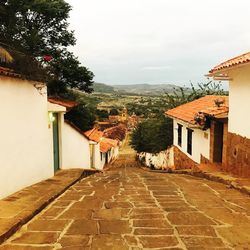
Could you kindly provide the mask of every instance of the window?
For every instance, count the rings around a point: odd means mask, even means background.
[[[183,126],[179,124],[178,125],[178,144],[181,148],[182,144],[182,128]]]
[[[103,155],[104,154],[100,153],[101,159],[102,162]]]
[[[187,151],[191,156],[192,154],[192,136],[193,130],[192,130],[188,128],[187,129]]]

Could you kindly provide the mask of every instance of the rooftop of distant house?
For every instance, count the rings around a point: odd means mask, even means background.
[[[107,138],[102,138],[100,144],[100,151],[103,153],[105,153],[109,151],[112,147],[114,147],[118,146],[118,141],[116,140],[111,139]]]
[[[217,73],[224,71],[228,69],[234,68],[240,66],[245,65],[250,63],[250,52],[246,52],[248,53],[245,53],[230,59],[226,61],[219,64],[209,71],[209,75],[207,76],[212,76]]]
[[[91,140],[96,142],[100,142],[100,141],[103,135],[103,132],[100,131],[96,128],[94,128],[92,129],[85,132],[84,131],[84,135],[88,137],[90,141]]]
[[[172,118],[178,119],[185,122],[195,125],[196,124],[195,117],[197,114],[202,113],[209,116],[219,118],[223,118],[227,117],[229,109],[229,100],[228,96],[208,95],[188,103],[179,106],[175,108],[169,110],[165,112],[166,115]]]

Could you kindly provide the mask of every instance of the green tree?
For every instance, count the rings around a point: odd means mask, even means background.
[[[49,74],[50,72],[51,79],[48,83],[48,87],[49,95],[60,94],[67,92],[68,88],[80,90],[89,93],[93,92],[92,86],[94,74],[85,67],[81,65],[77,58],[71,53],[67,51],[62,51],[60,56],[56,57],[55,59],[51,61],[49,69]]]
[[[85,67],[81,65],[77,58],[71,53],[67,51],[68,47],[74,45],[76,41],[74,35],[73,31],[69,30],[69,25],[68,20],[71,7],[68,3],[63,0],[55,0],[51,1],[45,0],[1,0],[0,5],[0,45],[7,48],[14,58],[13,66],[16,70],[29,78],[40,80],[42,74],[48,73],[43,77],[48,81],[49,94],[59,94],[67,91],[67,88],[74,88],[88,92],[92,91],[91,85],[94,74]],[[44,70],[36,72],[37,65],[42,65]]]
[[[75,107],[71,110],[65,114],[65,119],[70,121],[71,122],[81,130],[84,131],[86,131],[92,128],[94,124],[96,118],[95,116],[95,112],[90,108],[83,104],[79,104],[79,105]]]
[[[198,83],[198,87],[196,89],[192,83],[190,83],[190,88],[179,87],[175,89],[175,90],[172,94],[166,93],[165,94],[163,98],[164,101],[167,105],[168,109],[170,109],[194,100],[202,97],[208,95],[228,95],[227,91],[223,90],[220,82],[215,82],[211,80],[206,81],[208,82],[202,83]]]
[[[119,111],[116,109],[114,108],[110,110],[109,114],[112,115],[119,115]]]
[[[101,110],[97,109],[96,112],[96,114],[100,121],[101,120],[106,119],[110,116],[109,115],[108,111],[104,110]]]
[[[134,149],[138,152],[142,152],[157,153],[161,151],[166,149],[173,144],[173,138],[172,119],[163,117],[160,119],[150,119],[146,120],[139,124],[132,134],[130,143],[133,149]]]
[[[58,48],[70,46],[75,44],[75,40],[73,32],[68,30],[69,25],[67,21],[71,7],[70,5],[63,0],[55,0],[51,1],[45,0],[1,0],[0,5],[0,24],[1,42],[5,43],[23,52],[25,52],[35,57],[39,57],[56,52]]]

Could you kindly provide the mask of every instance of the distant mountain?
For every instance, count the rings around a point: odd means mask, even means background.
[[[101,83],[94,83],[93,86],[94,92],[109,93],[114,93],[115,91],[113,87],[109,85]]]
[[[165,92],[173,92],[174,88],[178,87],[177,86],[172,84],[133,84],[131,85],[112,85],[115,91],[122,92],[132,93],[136,94],[149,95],[160,95],[164,93]]]
[[[179,86],[172,84],[140,84],[120,85],[109,85],[101,83],[94,83],[93,87],[95,92],[108,93],[117,93],[126,94],[133,95],[131,94],[140,95],[159,95],[164,94],[164,92],[172,93],[176,87],[177,89],[178,87]]]

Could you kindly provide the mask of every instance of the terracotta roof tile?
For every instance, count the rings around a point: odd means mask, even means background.
[[[117,147],[119,143],[118,140],[114,140],[109,138],[102,138],[102,141],[109,144],[113,147]]]
[[[2,67],[0,67],[0,75],[2,75],[12,77],[21,78],[21,75],[14,72],[14,70],[8,68]]]
[[[65,100],[61,99],[54,98],[50,97],[52,98],[48,98],[48,100],[50,103],[57,104],[63,106],[67,108],[72,108],[79,105],[78,104],[78,103],[74,101]]]
[[[123,125],[117,125],[119,126],[114,126],[106,129],[102,132],[104,132],[104,137],[109,138],[114,140],[118,140],[121,141],[125,138],[126,132],[126,127]]]
[[[84,135],[88,137],[90,141],[91,140],[96,142],[100,142],[100,141],[103,135],[103,132],[100,131],[95,128],[92,129],[85,132],[84,131]]]
[[[100,150],[102,153],[106,153],[113,147],[109,144],[101,141],[100,146]]]
[[[219,64],[209,71],[211,74],[219,71],[225,69],[231,68],[235,66],[242,65],[248,63],[250,63],[250,52],[248,52],[228,60],[224,62]]]
[[[208,115],[215,116],[223,114],[227,114],[229,109],[228,96],[223,96],[210,95],[203,97],[188,103],[179,106],[173,109],[166,111],[165,114],[170,117],[178,119],[191,124],[195,124],[195,122],[194,118],[197,113],[204,113]],[[220,107],[216,106],[215,101],[217,100],[225,101],[224,102]]]
[[[113,147],[117,147],[118,146],[118,142],[117,140],[113,140],[108,138],[102,138],[100,144],[100,151],[104,153],[105,153]]]

